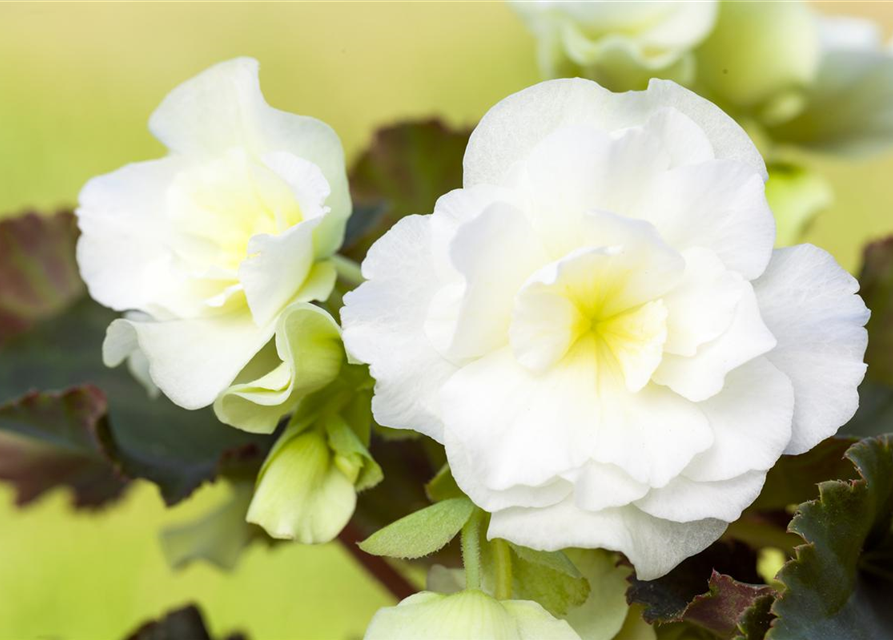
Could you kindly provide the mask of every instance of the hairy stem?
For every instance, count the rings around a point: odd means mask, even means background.
[[[495,597],[500,600],[512,599],[512,564],[510,548],[507,542],[502,539],[493,539],[492,546],[494,556],[495,574]]]
[[[362,567],[400,601],[418,592],[418,590],[402,575],[383,558],[365,553],[357,545],[362,539],[353,524],[349,523],[338,536],[338,540]]]
[[[480,590],[481,586],[480,532],[482,513],[479,509],[475,509],[469,519],[463,527],[461,533],[461,548],[466,580],[466,589],[475,589]]]

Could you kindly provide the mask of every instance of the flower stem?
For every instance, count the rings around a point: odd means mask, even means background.
[[[475,589],[480,590],[481,586],[480,532],[482,513],[479,509],[475,509],[469,519],[463,527],[461,533],[461,539],[462,555],[466,580],[466,589]]]
[[[358,286],[364,282],[360,266],[359,264],[352,260],[339,254],[335,254],[331,258],[336,270],[339,279],[354,287]]]
[[[494,556],[495,574],[495,597],[500,600],[504,600],[511,599],[512,593],[512,565],[510,548],[507,542],[502,539],[493,539],[492,546]]]

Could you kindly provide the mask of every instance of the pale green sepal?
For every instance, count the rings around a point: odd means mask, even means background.
[[[243,482],[232,485],[231,493],[222,504],[197,520],[167,527],[160,532],[161,547],[167,561],[173,569],[180,569],[198,560],[203,560],[224,570],[228,571],[234,568],[242,552],[254,535],[256,529],[244,520],[252,496],[253,488],[251,484]]]
[[[467,590],[451,595],[444,595],[428,592],[422,592],[405,599],[396,606],[380,609],[373,618],[364,636],[365,640],[522,640],[581,640],[565,621],[554,618],[537,603],[525,601],[500,601],[477,590]]]
[[[768,166],[769,178],[766,184],[766,196],[776,221],[776,247],[784,247],[800,243],[809,226],[816,216],[830,207],[834,197],[832,188],[821,176],[803,167],[789,164],[774,163]]]
[[[468,520],[475,508],[472,502],[466,498],[454,498],[439,502],[402,518],[381,529],[359,544],[360,548],[368,554],[397,558],[410,559],[423,557],[439,550],[455,537]]]
[[[324,436],[316,429],[300,431],[294,438],[286,432],[271,452],[260,473],[255,494],[248,512],[247,520],[264,528],[273,538],[292,539],[305,544],[323,543],[334,539],[348,522],[356,506],[356,491],[353,483],[334,463],[334,457]]]
[[[512,592],[517,597],[537,602],[553,615],[564,616],[587,601],[591,591],[589,582],[563,552],[558,551],[554,552],[537,551],[509,543],[511,551]]]
[[[356,433],[340,414],[326,417],[325,425],[329,446],[335,454],[334,462],[354,484],[357,492],[363,491],[376,485],[384,478],[381,468],[374,460]]]
[[[265,354],[266,373],[252,380],[238,380],[219,396],[214,405],[216,415],[222,422],[250,432],[272,433],[283,416],[293,410],[302,397],[325,386],[337,377],[344,359],[344,352],[337,323],[325,310],[306,302],[295,302],[285,309],[277,323],[275,338],[276,357]],[[259,367],[256,357],[250,368],[254,370]]]
[[[427,495],[432,502],[436,502],[452,498],[459,498],[465,495],[458,486],[452,475],[449,465],[445,463],[438,472],[425,486],[425,490]]]
[[[629,610],[625,596],[628,585],[627,580],[630,570],[624,566],[617,566],[617,556],[612,552],[601,550],[568,549],[566,554],[588,581],[590,586],[590,591],[586,600],[581,606],[571,609],[564,617],[584,640],[612,640],[620,633],[624,626]],[[635,626],[631,621],[630,626]]]

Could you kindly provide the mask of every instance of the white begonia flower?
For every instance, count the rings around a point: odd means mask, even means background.
[[[173,90],[150,117],[149,129],[170,151],[163,159],[135,163],[89,181],[80,194],[78,264],[93,299],[115,310],[134,312],[110,325],[104,348],[104,361],[111,367],[134,355],[158,387],[176,404],[192,409],[210,405],[260,349],[271,340],[281,311],[292,302],[326,299],[334,285],[335,271],[328,258],[339,248],[351,207],[340,140],[331,128],[319,120],[275,110],[264,101],[258,82],[258,62],[242,57],[212,67]]]
[[[426,591],[408,597],[395,606],[380,609],[373,618],[363,640],[467,640],[472,638],[480,640],[580,640],[580,636],[565,621],[554,618],[536,602],[519,600],[498,600],[478,590],[465,590],[450,596]]]
[[[547,81],[504,99],[487,113],[471,137],[464,159],[464,187],[439,198],[433,215],[404,218],[372,247],[362,267],[366,282],[345,298],[343,339],[350,355],[369,364],[376,382],[373,411],[379,424],[418,431],[444,443],[452,472],[461,489],[492,515],[488,535],[540,550],[599,547],[625,552],[642,579],[654,579],[712,543],[759,493],[766,473],[783,453],[802,453],[833,433],[855,412],[864,366],[867,312],[855,282],[826,252],[806,244],[773,252],[775,225],[764,194],[765,164],[744,131],[716,106],[669,81],[653,80],[647,91],[614,94],[587,80]]]
[[[612,90],[643,89],[651,77],[669,78],[684,84],[692,81],[695,73],[692,51],[709,33],[716,19],[717,2],[676,2],[670,1],[636,2],[599,1],[581,2],[511,0],[511,4],[522,17],[537,38],[539,64],[546,77],[580,76],[595,80]]]
[[[860,155],[879,151],[893,145],[893,51],[882,43],[880,25],[867,19],[823,16],[816,13],[812,21],[820,46],[820,59],[814,80],[806,89],[803,108],[797,116],[768,130],[774,138],[828,152]]]

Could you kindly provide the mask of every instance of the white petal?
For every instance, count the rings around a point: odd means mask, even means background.
[[[393,428],[412,429],[442,442],[439,389],[456,368],[433,348],[424,332],[424,324],[431,298],[440,285],[432,263],[430,217],[410,216],[399,221],[371,248],[362,266],[365,283],[345,296],[341,315],[345,347],[354,359],[370,364],[370,372],[376,381],[373,412],[378,423]]]
[[[533,507],[540,507],[552,505],[561,501],[573,492],[573,483],[559,477],[537,486],[519,484],[502,489],[494,489],[487,485],[477,465],[477,458],[471,454],[467,446],[447,429],[444,433],[445,441],[451,472],[464,492],[480,507],[491,512],[501,509],[518,506]]]
[[[209,405],[235,378],[242,369],[273,335],[274,324],[259,328],[247,313],[243,312],[192,320],[144,321],[117,319],[109,326],[103,347],[103,359],[107,366],[115,367],[138,348],[148,360],[150,375],[154,383],[175,403],[187,409],[196,409]]]
[[[701,127],[709,137],[716,157],[744,162],[765,178],[767,174],[761,156],[744,131],[728,116],[712,103],[670,81],[652,80],[647,91],[614,94],[590,81],[579,79],[562,79],[543,82],[506,98],[489,110],[471,136],[464,160],[464,183],[466,187],[478,184],[502,184],[514,163],[527,157],[534,146],[555,130],[563,126],[588,125],[607,131],[642,125],[655,113],[668,107],[678,110]]]
[[[248,245],[248,258],[239,265],[238,276],[244,287],[245,295],[254,320],[260,327],[270,323],[295,296],[306,282],[314,260],[313,233],[323,219],[315,218],[301,222],[278,235],[259,234],[252,237]]]
[[[587,511],[599,511],[606,508],[624,506],[646,495],[650,487],[633,479],[618,466],[609,464],[602,464],[595,462],[588,462],[584,467],[573,474],[568,474],[568,478],[574,478],[573,496],[576,506]]]
[[[676,522],[687,523],[708,518],[715,518],[729,522],[737,520],[740,516],[742,511],[758,497],[765,480],[766,472],[752,471],[727,480],[711,482],[701,482],[692,480],[682,476],[676,478],[663,488],[653,489],[643,498],[635,502],[636,506],[646,513],[659,518]]]
[[[696,454],[708,449],[713,444],[713,433],[705,416],[697,405],[662,387],[650,384],[637,393],[630,393],[616,382],[605,384],[603,375],[600,393],[600,420],[597,445],[591,457],[596,461],[617,465],[638,482],[654,487],[664,486],[684,469]]]
[[[698,405],[706,416],[714,433],[714,445],[696,456],[683,472],[686,477],[700,481],[712,481],[727,480],[752,470],[766,471],[776,463],[790,440],[792,429],[791,425],[794,407],[794,392],[790,380],[763,356],[755,359],[729,373],[722,392]]]
[[[693,246],[712,250],[729,269],[740,272],[748,281],[758,277],[769,262],[775,239],[775,222],[765,196],[765,177],[747,163],[729,161],[715,161],[696,165],[683,166],[662,174],[651,187],[645,206],[650,213],[647,217],[657,228],[666,242],[680,252]]]
[[[654,382],[667,386],[677,393],[695,402],[700,402],[720,393],[725,383],[725,377],[729,372],[751,360],[772,350],[776,344],[776,339],[762,319],[751,284],[740,280],[738,285],[741,295],[731,326],[718,338],[701,346],[692,358],[667,353],[654,375]]]
[[[215,65],[175,88],[163,101],[150,118],[149,126],[153,134],[171,150],[184,155],[199,157],[216,156],[233,147],[244,147],[257,156],[273,151],[286,151],[319,166],[333,193],[327,202],[336,218],[346,222],[351,206],[347,185],[343,152],[339,138],[329,126],[314,118],[288,113],[269,107],[260,90],[257,61],[250,58],[238,58]]]
[[[496,512],[492,515],[487,538],[501,538],[538,550],[558,550],[569,547],[601,548],[619,551],[625,554],[633,564],[640,579],[651,580],[665,575],[683,560],[701,551],[718,539],[727,526],[726,522],[716,519],[707,519],[689,523],[678,523],[653,517],[632,506],[608,509],[597,512],[584,511],[575,506],[571,497],[559,504],[543,509],[514,508]]]
[[[445,427],[472,459],[467,476],[453,472],[460,486],[478,481],[496,491],[519,485],[537,486],[549,481],[560,473],[578,467],[589,458],[596,441],[599,416],[595,368],[586,353],[576,360],[571,353],[565,362],[542,375],[534,375],[516,362],[509,348],[505,348],[462,367],[447,381],[440,394]]]
[[[792,380],[795,397],[792,439],[785,452],[789,454],[803,453],[834,433],[854,415],[859,403],[857,389],[867,370],[863,360],[868,338],[864,326],[870,314],[858,294],[858,282],[841,268],[827,252],[812,245],[799,246],[776,250],[767,271],[754,285],[763,319],[778,339],[778,346],[766,357]]]
[[[425,329],[435,346],[444,356],[457,363],[465,359],[481,356],[506,344],[514,294],[530,274],[547,260],[539,241],[524,215],[509,204],[496,202],[490,205],[477,217],[459,226],[450,244],[450,262],[461,279],[441,290],[433,299]]]
[[[662,299],[668,310],[667,328],[668,334],[664,349],[670,353],[685,356],[695,356],[698,347],[719,337],[730,325],[734,317],[734,313],[741,296],[738,276],[726,269],[713,252],[704,249],[694,248],[684,251],[685,269],[680,284]]]
[[[157,214],[164,210],[166,189],[183,166],[183,162],[173,157],[159,160],[131,164],[111,173],[94,178],[86,184],[79,195],[78,222],[81,234],[78,242],[77,257],[81,275],[88,287],[91,297],[106,306],[118,311],[147,308],[163,299],[175,275],[171,268],[172,257],[168,245],[169,229],[165,219]]]

